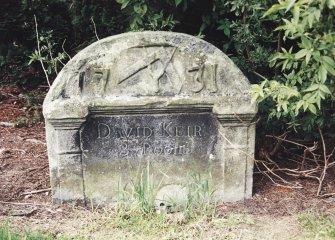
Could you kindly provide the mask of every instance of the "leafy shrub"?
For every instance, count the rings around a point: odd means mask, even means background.
[[[286,0],[274,5],[264,14],[264,17],[269,17],[282,23],[276,30],[284,33],[284,38],[287,42],[286,46],[282,47],[271,60],[272,66],[280,68],[281,74],[274,76],[272,80],[264,80],[260,85],[254,85],[252,90],[254,97],[269,114],[269,119],[276,117],[281,120],[289,122],[291,128],[307,131],[311,131],[318,127],[330,127],[334,125],[335,117],[333,104],[335,89],[334,83],[335,77],[335,30],[334,32],[335,0],[330,0],[326,1],[320,0]]]

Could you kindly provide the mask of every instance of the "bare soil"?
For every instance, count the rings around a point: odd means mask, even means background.
[[[76,233],[84,234],[87,239],[121,239],[119,235],[126,236],[124,232],[116,231],[112,236],[101,234],[101,230],[88,230],[87,226],[92,223],[92,214],[90,210],[69,205],[53,205],[49,190],[50,186],[44,123],[34,123],[34,111],[28,106],[23,92],[15,87],[11,86],[1,86],[0,91],[0,122],[16,122],[22,118],[28,118],[28,125],[20,128],[4,126],[0,126],[0,223],[8,221],[20,228],[28,227],[45,231],[55,236],[64,235],[71,236]],[[299,182],[303,185],[303,189],[291,189],[275,186],[264,176],[257,174],[254,178],[254,195],[252,199],[241,202],[218,205],[219,213],[223,218],[231,213],[251,215],[255,224],[249,225],[243,225],[239,228],[231,229],[242,239],[303,239],[300,227],[297,221],[297,216],[302,213],[310,211],[324,213],[335,213],[335,198],[316,198],[317,182],[307,179],[291,179]],[[34,92],[36,98],[40,98],[34,108],[40,111],[43,97],[46,91],[40,89]],[[216,239],[218,229],[211,229],[208,234],[208,239]],[[327,180],[325,186],[331,189],[334,185],[334,177]],[[83,213],[78,218],[78,211],[83,211]],[[39,193],[28,193],[43,190]],[[225,239],[236,239],[229,237]],[[96,233],[100,231],[100,235]]]

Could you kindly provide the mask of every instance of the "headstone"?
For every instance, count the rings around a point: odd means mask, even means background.
[[[57,202],[77,201],[82,203],[89,202],[96,204],[112,204],[117,201],[121,191],[125,191],[138,183],[145,170],[155,188],[157,203],[171,200],[186,201],[189,193],[187,189],[194,176],[202,176],[198,179],[210,180],[214,191],[211,197],[216,201],[222,202],[242,200],[252,197],[252,183],[255,128],[252,120],[257,110],[249,95],[250,84],[246,78],[227,56],[214,46],[195,37],[180,33],[166,32],[137,32],[117,35],[103,39],[89,46],[77,54],[61,71],[51,88],[44,102],[44,108],[53,200]]]

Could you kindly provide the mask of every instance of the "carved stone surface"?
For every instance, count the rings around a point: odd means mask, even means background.
[[[252,193],[252,177],[255,127],[251,122],[257,110],[255,105],[251,104],[249,93],[249,82],[227,56],[209,43],[185,34],[166,32],[143,32],[121,34],[98,41],[80,52],[65,66],[56,79],[45,100],[43,112],[45,116],[53,198],[55,202],[74,201],[84,202],[91,201],[96,204],[108,204],[117,201],[121,189],[125,191],[132,184],[137,181],[140,173],[150,165],[153,181],[157,183],[157,204],[171,200],[186,201],[188,188],[192,174],[198,174],[206,178],[210,178],[214,188],[213,201],[233,201],[250,198]]]
[[[161,114],[147,114],[143,115],[130,115],[104,116],[90,115],[81,132],[82,144],[82,148],[84,152],[84,158],[88,163],[92,158],[96,161],[115,161],[129,159],[133,162],[154,158],[157,161],[187,161],[192,161],[195,159],[209,159],[209,155],[213,151],[217,136],[217,122],[215,118],[209,114],[175,114],[171,115]]]

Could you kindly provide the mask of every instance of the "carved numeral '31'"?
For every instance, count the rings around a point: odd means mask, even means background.
[[[203,90],[203,89],[207,89],[211,92],[213,93],[217,92],[216,73],[217,68],[217,64],[205,64],[207,63],[192,67],[187,70],[187,76],[191,78],[192,78],[192,82],[195,87],[191,90],[196,93],[197,93]]]

